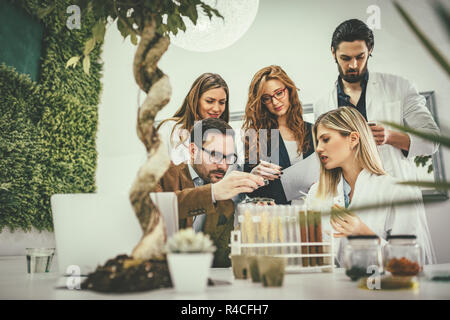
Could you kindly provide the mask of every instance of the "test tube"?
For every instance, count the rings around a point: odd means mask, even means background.
[[[300,239],[302,244],[308,242],[308,238],[307,217],[307,202],[305,201],[304,205],[303,205],[301,210],[299,212],[299,219],[300,235]],[[302,266],[305,267],[309,266],[309,258],[307,257],[302,257]],[[307,254],[309,250],[307,246],[302,245],[301,248],[301,253],[303,254]]]
[[[293,235],[292,240],[293,242],[298,243],[301,241],[300,235],[299,214],[298,214],[301,208],[300,206],[296,205],[295,205],[291,207],[291,223],[293,231]],[[301,248],[297,245],[293,247],[293,253],[298,254],[301,252]],[[295,266],[296,265],[300,265],[301,263],[301,259],[299,258],[295,258],[293,262]]]
[[[285,229],[285,221],[283,211],[283,207],[279,205],[278,206],[277,214],[278,220],[278,239],[281,244],[285,243],[286,230]],[[285,248],[284,246],[280,246],[279,249],[279,254],[285,254],[286,252]]]
[[[239,227],[241,234],[241,243],[243,244],[247,243],[247,236],[245,224],[245,217],[244,213],[245,209],[245,205],[243,204],[239,204],[238,207],[238,217]],[[246,248],[242,248],[241,252],[244,254],[246,253]]]
[[[260,254],[264,255],[268,255],[269,254],[267,245],[269,242],[269,225],[270,221],[269,220],[269,212],[268,210],[269,206],[265,205],[261,207],[261,224],[260,222],[261,227],[260,229],[262,242],[266,245],[260,249]]]
[[[246,238],[245,239],[247,244],[251,244],[255,242],[255,233],[253,221],[253,215],[252,210],[253,212],[253,208],[250,204],[249,206],[247,206],[244,212],[244,221]],[[252,254],[253,250],[252,249],[254,248],[246,248],[246,253],[248,254]]]
[[[308,235],[308,242],[313,243],[311,242],[316,242],[315,235],[315,211],[309,210],[308,211],[307,215]],[[309,249],[309,253],[312,254],[316,254],[316,246],[309,245],[308,247]],[[309,261],[311,266],[316,266],[316,257],[310,257]]]
[[[315,214],[315,234],[316,242],[322,242],[322,225],[321,212],[319,211],[318,210]],[[317,253],[322,254],[323,252],[323,247],[324,246],[320,245],[316,247],[316,249]],[[318,257],[317,260],[317,264],[320,266],[324,265],[323,264],[323,257]]]
[[[262,243],[261,219],[261,215],[262,211],[261,210],[261,206],[255,205],[253,207],[253,213],[252,220],[254,224],[255,236],[255,243],[258,244]],[[260,253],[261,249],[260,247],[256,247],[253,251],[254,254],[257,255]]]
[[[290,241],[289,217],[289,206],[287,205],[280,205],[280,217],[281,227],[283,231],[283,234],[280,240],[285,245],[281,247],[282,249],[282,254],[287,254],[291,253],[289,245],[287,245]],[[290,260],[288,257],[287,262],[289,266],[289,264]]]
[[[271,243],[275,244],[279,242],[278,231],[279,230],[278,225],[277,206],[272,206],[269,211],[270,213],[270,222],[269,235]],[[277,254],[278,250],[278,247],[272,246],[271,249],[271,253],[272,255]]]
[[[296,247],[292,245],[293,243],[297,242],[296,231],[296,225],[295,210],[294,206],[288,206],[289,236],[289,240],[291,244],[290,247],[290,253],[292,254],[296,254],[297,252]],[[295,265],[296,263],[296,258],[294,257],[290,259],[291,264],[289,265]]]

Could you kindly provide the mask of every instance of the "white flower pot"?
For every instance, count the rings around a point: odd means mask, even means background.
[[[213,259],[213,253],[168,253],[167,257],[171,278],[173,284],[177,292],[183,293],[202,292],[206,289],[209,272]]]

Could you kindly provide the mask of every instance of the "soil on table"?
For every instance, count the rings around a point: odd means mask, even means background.
[[[98,266],[94,272],[88,275],[88,277],[81,285],[82,289],[86,289],[95,291],[113,293],[138,292],[172,287],[172,284],[168,267],[167,260],[138,260],[126,255],[120,255],[109,260],[102,266]]]

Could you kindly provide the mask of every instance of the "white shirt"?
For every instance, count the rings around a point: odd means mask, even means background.
[[[298,155],[297,148],[298,150],[297,141],[291,141],[283,140],[288,153],[289,158],[291,165],[292,165],[302,160],[304,158],[303,157],[302,153]]]
[[[202,214],[194,216],[193,227],[196,233],[197,232],[203,231],[204,227],[204,223],[206,218],[206,214]],[[190,163],[188,163],[188,166],[189,172],[196,188],[197,187],[204,185],[204,181],[197,173]],[[211,187],[211,192],[212,200],[214,204],[216,203],[214,195],[214,190],[213,185],[214,184],[210,183]]]

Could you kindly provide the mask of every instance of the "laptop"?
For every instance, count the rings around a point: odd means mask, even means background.
[[[51,197],[51,206],[53,217],[56,245],[56,256],[60,274],[71,274],[86,275],[95,270],[98,265],[103,265],[106,261],[115,257],[120,254],[131,255],[133,248],[137,245],[143,234],[137,218],[131,205],[127,194],[56,194]],[[167,227],[170,231],[169,236],[178,230],[178,215],[176,195],[172,193],[160,193],[152,196],[154,203],[161,208]]]

